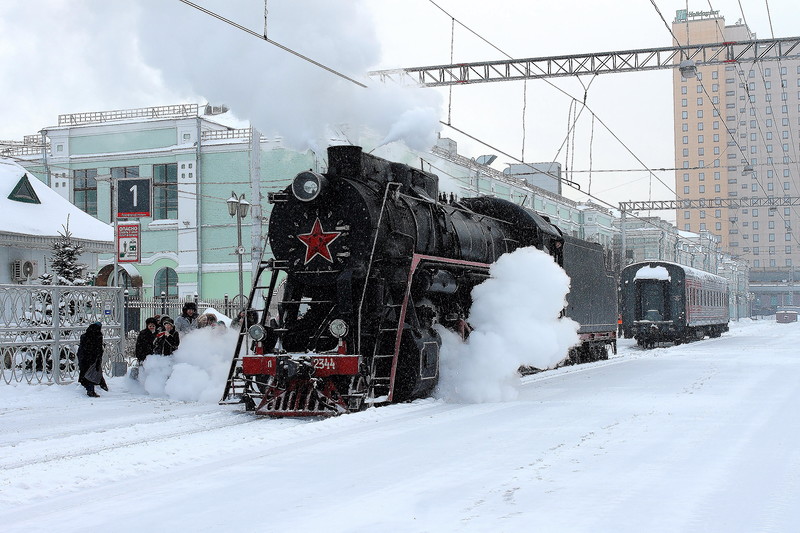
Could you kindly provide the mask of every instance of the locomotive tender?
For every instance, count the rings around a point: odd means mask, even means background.
[[[607,358],[607,349],[616,347],[616,282],[606,271],[602,246],[564,236],[546,217],[508,201],[487,196],[448,201],[438,190],[438,176],[367,154],[355,146],[337,146],[328,148],[328,173],[301,172],[283,192],[269,195],[273,204],[268,235],[274,259],[260,263],[249,302],[264,303],[256,323],[243,323],[222,401],[244,401],[248,409],[270,416],[324,416],[359,410],[369,406],[430,396],[438,382],[441,339],[433,325],[439,324],[466,335],[472,288],[488,277],[489,266],[503,254],[531,245],[548,253],[574,277],[566,314],[580,323],[582,344],[572,351],[573,360]]]
[[[620,274],[620,297],[623,331],[626,338],[634,337],[641,347],[652,347],[658,342],[674,342],[678,344],[692,340],[699,340],[706,336],[717,337],[728,330],[729,315],[728,300],[728,283],[725,278],[710,273],[674,263],[661,261],[647,261],[627,265]]]

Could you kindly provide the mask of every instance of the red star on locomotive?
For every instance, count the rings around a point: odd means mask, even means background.
[[[319,217],[314,222],[311,232],[306,234],[297,235],[297,238],[303,242],[306,246],[305,264],[307,264],[317,255],[332,263],[333,261],[329,248],[329,245],[342,234],[339,232],[332,232],[328,233],[324,232]]]

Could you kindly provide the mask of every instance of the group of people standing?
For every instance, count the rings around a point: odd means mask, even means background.
[[[141,364],[151,354],[170,356],[179,348],[181,335],[185,335],[193,330],[206,327],[225,328],[225,324],[217,319],[216,314],[208,313],[198,316],[196,302],[186,302],[183,306],[181,314],[174,320],[166,315],[156,315],[145,320],[146,327],[138,333],[135,349],[135,356]],[[90,325],[81,337],[77,355],[79,366],[79,383],[85,387],[89,397],[100,397],[95,390],[95,385],[108,392],[108,387],[102,372],[103,343],[102,324],[97,322]]]
[[[181,335],[185,335],[196,329],[207,327],[225,328],[225,324],[217,319],[216,315],[212,313],[205,313],[198,316],[196,302],[186,302],[183,306],[181,314],[174,320],[170,317],[157,315],[146,320],[146,327],[138,333],[135,350],[135,357],[142,363],[148,355],[155,354],[166,356],[172,355],[180,344]]]

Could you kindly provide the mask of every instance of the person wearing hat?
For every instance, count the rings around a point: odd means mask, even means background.
[[[89,325],[85,333],[81,335],[77,355],[79,367],[79,383],[85,387],[88,396],[93,397],[99,397],[95,390],[95,385],[99,385],[103,390],[108,391],[108,387],[105,381],[102,371],[103,343],[103,335],[101,329],[102,325],[99,321]]]
[[[154,317],[146,318],[146,327],[138,333],[135,349],[135,355],[139,362],[144,362],[147,356],[153,353],[157,330],[158,320]]]
[[[174,321],[169,317],[167,316],[162,318],[161,323],[163,330],[158,332],[154,341],[154,349],[153,353],[168,356],[173,354],[180,344],[180,337],[178,332],[174,326]]]
[[[198,327],[197,320],[197,306],[195,302],[186,302],[183,306],[181,315],[175,319],[175,327],[180,334],[185,334]]]

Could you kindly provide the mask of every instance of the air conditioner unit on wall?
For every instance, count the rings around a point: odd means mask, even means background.
[[[12,280],[16,282],[24,281],[38,277],[38,262],[31,260],[16,260],[11,263],[12,275]]]

